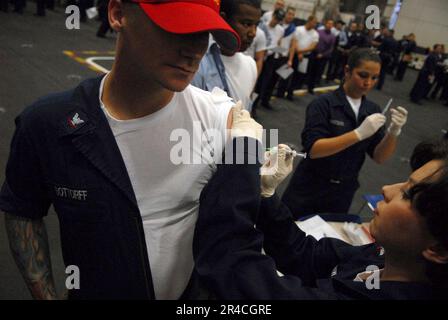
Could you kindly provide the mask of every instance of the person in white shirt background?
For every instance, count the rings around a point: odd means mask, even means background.
[[[285,50],[280,54],[284,57],[288,57],[287,62],[289,67],[292,67],[292,63],[293,61],[291,53],[293,53],[296,45],[296,40],[295,33],[297,28],[294,21],[296,12],[296,8],[289,5],[286,11],[286,15],[284,21],[284,34],[280,42],[279,46]]]
[[[270,97],[266,95],[271,79],[273,72],[275,72],[274,67],[274,49],[277,49],[284,34],[284,28],[279,24],[284,20],[286,12],[282,9],[278,9],[274,11],[271,21],[267,25],[262,23],[261,29],[265,30],[267,39],[269,39],[267,44],[268,48],[267,54],[262,71],[257,82],[255,92],[259,94],[259,95],[252,105],[252,116],[256,116],[256,109],[259,102],[261,99],[261,104],[268,109],[272,109],[268,102]]]
[[[293,101],[293,91],[296,89],[300,89],[306,80],[306,76],[309,56],[316,47],[319,40],[319,35],[315,29],[317,24],[317,19],[315,16],[311,16],[307,19],[307,23],[303,26],[297,27],[295,33],[296,42],[295,40],[296,47],[294,51],[291,51],[289,59],[294,61],[294,56],[297,55],[297,60],[298,66],[293,65],[294,71],[292,78],[288,83],[283,82],[279,87],[278,94],[279,96],[283,96],[285,91],[287,91],[287,99]]]
[[[261,22],[267,24],[271,21],[274,11],[278,9],[284,9],[285,7],[285,1],[283,0],[277,0],[274,4],[273,9],[264,13],[261,19]]]
[[[194,78],[191,84],[204,90],[212,92],[215,86],[225,91],[235,102],[241,100],[245,108],[250,111],[252,103],[251,95],[254,89],[258,77],[256,64],[254,59],[242,53],[247,50],[253,42],[256,34],[257,26],[261,16],[261,0],[223,0],[221,3],[220,13],[225,20],[239,35],[241,42],[239,52],[230,52],[224,48],[219,48],[213,40],[210,41],[208,50],[201,62],[199,69]]]
[[[267,45],[267,41],[265,33],[260,27],[257,27],[256,34],[251,45],[244,53],[245,54],[252,57],[255,60],[257,68],[257,75],[260,75],[262,70],[263,65],[266,54]]]
[[[263,106],[268,109],[273,109],[269,102],[275,87],[278,81],[279,77],[277,70],[285,64],[292,68],[292,54],[295,48],[295,31],[296,27],[294,21],[296,10],[294,7],[287,7],[283,28],[283,34],[281,38],[278,42],[278,46],[273,49],[271,45],[272,50],[266,61],[266,67],[265,72],[263,75],[265,82],[260,91],[260,99]]]

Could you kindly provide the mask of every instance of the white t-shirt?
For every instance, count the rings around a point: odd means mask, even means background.
[[[308,47],[313,43],[317,43],[319,40],[319,35],[317,31],[313,29],[309,30],[306,30],[305,26],[299,26],[298,28],[297,26],[295,33],[294,32],[297,42],[297,47],[300,51]]]
[[[360,108],[362,101],[362,99],[354,99],[348,96],[346,96],[347,99],[351,107],[355,114],[356,118],[358,118]]]
[[[270,24],[268,23],[272,20],[273,12],[274,11],[268,11],[264,13],[261,18],[261,22],[267,24],[265,25]]]
[[[270,34],[271,42],[269,46],[269,48],[274,48],[278,47],[280,43],[279,42],[283,36],[284,34],[284,28],[280,25],[278,24],[274,27],[273,28],[268,25],[267,24],[267,29]],[[273,52],[269,50],[267,55],[269,55],[273,54]]]
[[[286,50],[281,53],[282,58],[283,57],[288,57],[289,55],[289,51],[291,44],[291,42],[294,36],[294,33],[290,33],[287,37],[282,36],[279,46],[284,49]],[[287,25],[284,25],[283,27],[285,31],[288,26],[289,25]]]
[[[251,95],[257,80],[257,70],[256,63],[254,59],[238,51],[236,54],[230,57],[221,55],[222,60],[225,68],[227,84],[228,84],[231,96],[236,102],[240,100],[243,102],[243,106],[250,111],[251,103],[252,105]]]
[[[141,214],[156,298],[161,299],[178,299],[186,288],[193,269],[192,245],[194,229],[198,213],[200,192],[210,179],[217,168],[215,163],[203,164],[174,164],[171,155],[174,146],[179,146],[181,141],[186,142],[192,155],[201,156],[201,140],[202,130],[214,128],[224,135],[229,111],[233,104],[227,94],[215,95],[189,85],[183,92],[175,93],[168,105],[154,113],[141,118],[129,120],[116,120],[107,111],[107,107],[101,103],[121,153],[129,175]],[[215,158],[222,155],[222,147],[214,145]],[[104,76],[100,89],[100,102],[104,83]],[[180,135],[171,136],[175,132]],[[182,131],[184,139],[180,138]]]
[[[258,27],[257,26],[256,35],[251,45],[244,53],[245,54],[255,59],[255,54],[258,52],[263,51],[267,49],[267,42],[265,34],[263,30]]]

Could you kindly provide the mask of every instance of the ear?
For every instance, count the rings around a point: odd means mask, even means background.
[[[120,0],[111,0],[109,1],[108,10],[108,16],[110,25],[113,30],[117,32],[121,31],[121,30],[123,26],[123,17],[124,19],[123,9],[124,3]]]
[[[346,65],[345,64],[344,69],[345,78],[347,78],[347,76],[351,74],[351,72],[348,65]]]
[[[436,244],[429,247],[422,252],[423,257],[429,261],[440,264],[448,264],[448,250],[441,245],[440,244]]]

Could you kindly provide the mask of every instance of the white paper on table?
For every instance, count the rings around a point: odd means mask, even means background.
[[[96,7],[92,7],[87,9],[86,8],[86,13],[88,18],[91,19],[92,19],[98,16],[98,12]]]
[[[293,72],[293,68],[289,67],[288,64],[285,64],[276,70],[276,73],[283,79],[287,79]]]
[[[296,223],[300,229],[308,235],[313,236],[317,241],[325,237],[334,238],[341,240],[346,242],[337,232],[334,228],[320,217],[321,216],[316,215],[304,221],[297,221]]]
[[[308,58],[303,58],[302,61],[299,62],[298,69],[299,72],[305,74],[307,73],[308,66],[309,60]]]
[[[353,245],[357,246],[369,244],[373,242],[370,236],[369,236],[361,225],[355,223],[351,223],[345,222],[342,228],[342,229],[347,236],[350,240]]]

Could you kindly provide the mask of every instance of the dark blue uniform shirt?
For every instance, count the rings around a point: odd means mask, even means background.
[[[5,212],[26,218],[37,219],[44,217],[52,203],[58,216],[60,225],[62,250],[65,265],[77,265],[80,270],[80,290],[70,290],[69,298],[96,299],[155,299],[141,216],[127,171],[114,137],[99,103],[99,89],[101,78],[86,80],[73,90],[44,97],[24,110],[16,119],[16,127],[6,171],[6,178],[0,193],[0,209]]]
[[[337,137],[356,129],[368,116],[377,113],[381,113],[380,107],[376,104],[368,100],[364,96],[357,119],[348,101],[342,87],[332,93],[326,94],[316,99],[307,107],[305,127],[302,132],[302,144],[306,152],[309,152],[316,141],[320,139]],[[385,129],[383,126],[377,133],[370,138],[360,142],[334,155],[328,157],[317,159],[306,159],[303,163],[307,165],[314,173],[327,179],[342,180],[356,180],[359,172],[365,160],[366,153],[373,157],[375,149],[378,144],[383,138],[385,134]]]
[[[355,144],[331,156],[317,159],[308,158],[301,162],[294,173],[289,185],[284,194],[283,200],[295,215],[322,212],[347,212],[354,193],[359,186],[358,175],[366,158],[366,153],[373,158],[375,149],[385,135],[385,129],[383,126],[371,137]],[[338,137],[355,129],[370,115],[382,112],[379,106],[363,97],[358,116],[356,116],[347,99],[344,91],[342,87],[334,92],[320,96],[307,106],[305,125],[302,134],[302,144],[305,151],[309,153],[314,143],[320,139]],[[324,197],[328,206],[323,210],[313,207],[313,203],[321,202]],[[307,207],[300,203],[307,202]]]

